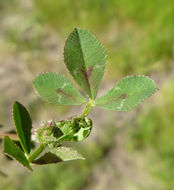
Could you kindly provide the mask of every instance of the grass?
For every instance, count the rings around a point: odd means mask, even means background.
[[[116,72],[118,76],[133,73],[149,73],[157,68],[161,71],[169,68],[174,55],[174,47],[173,43],[174,39],[173,34],[174,20],[173,22],[174,12],[174,2],[170,0],[163,1],[159,0],[153,0],[155,1],[147,0],[143,1],[135,0],[133,2],[129,0],[113,0],[109,1],[97,0],[94,1],[90,0],[79,1],[59,0],[60,1],[53,0],[49,1],[43,0],[34,0],[38,16],[42,22],[47,24],[64,34],[72,30],[73,27],[78,26],[83,27],[98,33],[101,37],[101,41],[106,44],[109,56],[110,72],[113,70],[112,74]]]
[[[173,111],[174,103],[174,98],[173,100],[174,93],[173,84],[173,80],[168,84],[169,85],[162,90],[162,95],[158,100],[158,104],[150,109],[148,113],[143,114],[137,118],[136,124],[136,128],[131,132],[132,136],[132,141],[135,151],[140,150],[147,150],[151,149],[156,157],[158,158],[158,162],[156,162],[157,167],[153,170],[153,174],[162,181],[165,185],[167,190],[174,189],[174,180],[173,182],[174,174],[174,143],[173,139],[174,129],[174,109]],[[132,128],[133,130],[133,125]]]

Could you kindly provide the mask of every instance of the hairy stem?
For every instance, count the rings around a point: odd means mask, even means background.
[[[92,109],[95,105],[95,104],[94,100],[90,99],[89,102],[87,102],[86,106],[81,116],[83,117],[87,117],[91,111]]]
[[[48,145],[42,144],[37,148],[39,149],[35,149],[37,150],[28,158],[29,162],[31,162],[37,158],[42,152],[46,147]]]

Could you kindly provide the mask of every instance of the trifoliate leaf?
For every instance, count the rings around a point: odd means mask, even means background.
[[[75,28],[71,34],[69,36],[66,42],[64,50],[64,59],[68,69],[73,77],[74,79],[87,94],[90,98],[95,99],[105,68],[106,56],[105,51],[102,45],[96,37],[92,34],[86,30],[77,28]]]
[[[67,147],[57,147],[59,148],[55,148],[46,153],[42,156],[36,160],[32,162],[32,163],[40,165],[47,164],[56,163],[64,161],[67,161],[80,159],[84,159],[77,151],[71,148]]]
[[[40,75],[33,81],[33,83],[34,87],[39,94],[42,98],[50,103],[58,105],[60,104],[69,105],[79,105],[85,102],[86,100],[81,94],[72,84],[67,78],[56,73],[44,73]]]
[[[114,87],[110,90],[104,95],[96,100],[96,106],[110,110],[123,111],[127,111],[131,109],[140,103],[146,98],[150,96],[157,91],[157,87],[153,80],[146,76],[143,76],[140,75],[136,76],[129,76],[123,79]]]
[[[21,151],[15,143],[13,143],[13,141],[7,136],[5,136],[4,141],[4,153],[5,153],[9,156],[17,160],[18,161],[24,166],[31,170],[32,170],[30,166],[30,164],[26,157],[25,158],[24,152]]]
[[[14,102],[13,109],[13,117],[17,132],[17,134],[18,136],[24,151],[27,153],[25,154],[29,154],[31,149],[31,135],[32,121],[28,112],[24,106],[18,102]]]

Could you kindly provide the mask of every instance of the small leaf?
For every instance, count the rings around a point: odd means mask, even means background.
[[[71,148],[67,147],[59,147],[55,149],[50,150],[52,151],[49,151],[59,157],[62,161],[68,161],[72,160],[83,159],[84,161],[84,157],[81,155],[75,150]]]
[[[13,108],[13,117],[17,132],[17,134],[18,136],[24,151],[25,151],[27,155],[29,155],[31,148],[31,134],[32,122],[30,116],[28,112],[24,106],[18,102],[15,102]]]
[[[45,153],[43,156],[42,156],[36,160],[32,161],[33,164],[41,165],[48,164],[53,164],[63,161],[61,159],[54,154],[50,152]]]
[[[77,151],[71,148],[65,147],[59,147],[54,149],[53,149],[49,152],[46,153],[38,159],[32,162],[32,163],[41,165],[45,164],[58,163],[58,162],[74,160],[80,159],[84,159]]]
[[[131,109],[140,103],[146,98],[150,96],[157,91],[157,87],[153,80],[146,76],[139,75],[137,76],[129,76],[123,79],[114,87],[110,90],[104,95],[96,100],[96,105],[102,108],[104,108],[110,110],[123,111],[127,111]]]
[[[91,98],[95,99],[102,78],[104,73],[105,68],[106,56],[105,51],[102,45],[98,39],[92,34],[86,30],[77,28],[75,28],[71,34],[69,36],[66,42],[64,50],[64,59],[68,69],[76,82],[80,85],[80,86],[89,96]]]
[[[67,78],[58,74],[54,73],[44,73],[40,75],[39,75],[33,82],[34,87],[39,94],[42,98],[50,103],[60,105],[58,104],[71,105],[79,105],[85,102],[86,100],[80,93],[72,84]]]
[[[17,160],[18,161],[24,166],[31,170],[32,170],[30,166],[29,162],[26,157],[25,158],[24,152],[22,152],[8,136],[5,136],[4,141],[4,153],[5,153],[9,156]]]

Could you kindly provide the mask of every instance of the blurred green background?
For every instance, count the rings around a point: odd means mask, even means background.
[[[90,116],[93,120],[93,131],[89,138],[81,143],[74,143],[78,150],[86,157],[86,161],[74,161],[60,164],[33,168],[35,172],[28,172],[17,163],[6,160],[4,156],[0,153],[0,170],[8,174],[7,178],[0,174],[0,190],[42,190],[46,189],[57,190],[145,190],[153,189],[164,190],[174,190],[174,0],[82,0],[0,0],[0,124],[5,125],[0,130],[2,132],[13,128],[11,113],[13,101],[17,100],[24,104],[30,111],[33,121],[33,126],[37,127],[42,120],[54,119],[58,120],[81,113],[83,106],[71,107],[50,105],[41,100],[35,93],[32,87],[32,80],[40,73],[47,71],[61,73],[72,79],[66,70],[63,60],[63,48],[66,37],[76,26],[88,29],[98,37],[103,44],[107,52],[107,68],[98,94],[103,94],[121,78],[126,75],[143,74],[150,76],[157,84],[160,90],[141,105],[129,112],[122,113],[107,111],[95,108]],[[2,153],[2,144],[0,149]]]

